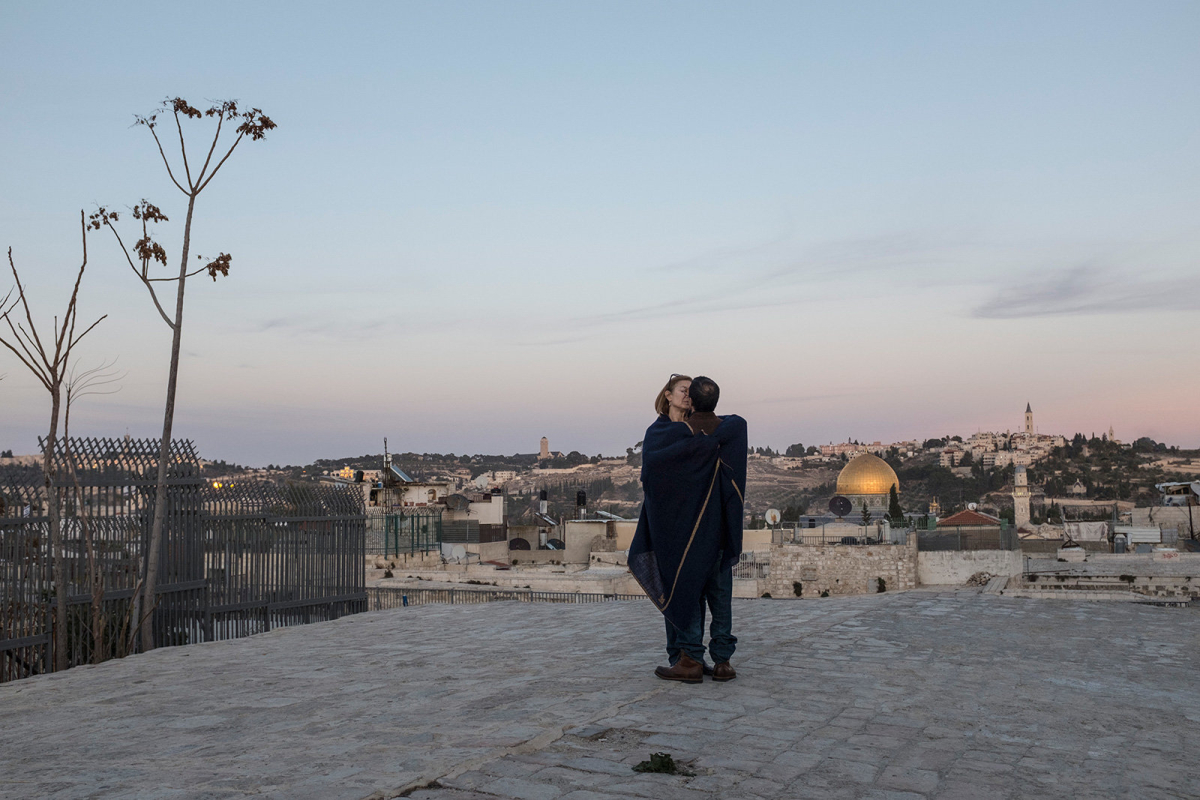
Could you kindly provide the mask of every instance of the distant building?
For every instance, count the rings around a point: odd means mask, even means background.
[[[961,461],[965,453],[963,449],[953,446],[948,446],[942,450],[939,456],[939,464],[944,467],[956,467]]]
[[[951,527],[958,528],[964,527],[973,528],[1000,528],[1001,521],[998,517],[972,510],[964,510],[942,519],[938,520],[937,527],[942,529]]]
[[[380,480],[381,470],[362,470],[347,466],[336,473],[337,477],[341,478],[348,481],[358,482],[362,481],[369,482],[376,482]]]
[[[548,437],[541,437],[538,459],[539,462],[559,458],[563,458],[564,454],[558,451],[553,451],[549,450]]]

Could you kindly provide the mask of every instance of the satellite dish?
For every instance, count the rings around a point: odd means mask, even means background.
[[[840,518],[848,515],[853,510],[853,504],[849,499],[843,496],[837,495],[832,498],[829,502],[828,507],[831,513]]]
[[[444,498],[444,503],[450,510],[454,511],[469,510],[470,500],[466,496],[459,494],[452,494]]]
[[[530,544],[526,539],[519,537],[509,540],[509,549],[515,551],[515,550],[526,551],[532,550]]]
[[[968,504],[967,508],[971,511],[975,511],[978,507],[977,503],[972,502]]]
[[[780,523],[781,515],[778,509],[770,508],[765,513],[765,520],[768,525],[774,526]]]
[[[457,560],[460,560],[466,556],[467,552],[465,547],[461,544],[457,544],[452,547],[451,553],[452,557]]]
[[[475,478],[473,482],[475,486],[481,490],[486,489],[489,481],[486,473],[480,475]]]

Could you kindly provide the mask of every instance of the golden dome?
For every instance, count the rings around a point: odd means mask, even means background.
[[[837,494],[842,495],[887,495],[894,483],[899,491],[898,479],[894,470],[882,459],[870,453],[863,453],[851,460],[842,470],[837,479]]]

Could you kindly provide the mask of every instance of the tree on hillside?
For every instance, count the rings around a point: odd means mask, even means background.
[[[864,527],[871,523],[871,513],[867,505],[866,501],[863,501],[861,505],[861,523]]]
[[[892,524],[899,526],[904,524],[905,520],[904,513],[898,497],[897,485],[893,483],[890,488],[889,493],[889,503],[888,516]]]
[[[192,222],[197,199],[244,139],[260,141],[277,125],[259,109],[240,110],[237,101],[220,101],[202,112],[180,97],[165,100],[154,114],[135,117],[135,124],[146,127],[150,131],[171,181],[187,199],[178,274],[172,277],[151,277],[149,270],[152,261],[167,266],[167,252],[151,238],[150,225],[168,220],[159,208],[145,200],[134,206],[133,216],[142,223],[142,237],[135,243],[131,254],[114,225],[118,220],[118,214],[101,207],[91,218],[92,228],[107,227],[113,233],[131,268],[148,291],[156,309],[172,332],[172,343],[161,440],[154,513],[146,562],[146,574],[140,601],[147,609],[153,607],[166,509],[167,475],[177,391],[186,283],[188,278],[205,271],[215,281],[219,275],[228,277],[232,256],[223,252],[197,269],[189,270]],[[182,128],[184,120],[200,120],[204,118],[215,119],[216,125],[203,162],[194,173]],[[180,161],[174,169],[158,134],[159,116],[173,120],[178,136]],[[154,287],[158,282],[175,283],[175,306],[173,315],[167,315]],[[147,625],[142,630],[143,650],[154,648],[153,626]],[[221,137],[226,122],[233,126],[233,142]],[[220,144],[223,154],[214,162]]]
[[[803,444],[799,443],[795,443],[787,447],[785,452],[785,456],[790,457],[800,457],[805,455],[805,448]]]
[[[0,341],[34,376],[50,396],[51,412],[48,431],[43,450],[43,475],[49,524],[55,603],[54,670],[67,669],[67,614],[68,582],[62,530],[62,501],[55,457],[59,442],[59,430],[64,409],[64,387],[69,378],[75,346],[108,315],[102,316],[77,333],[77,305],[80,286],[87,264],[87,227],[81,210],[82,259],[65,312],[61,318],[55,316],[53,328],[44,336],[34,323],[26,293],[13,259],[12,248],[8,248],[8,259],[16,287],[17,298],[6,308],[0,303],[0,319],[7,325],[8,335],[0,334]],[[13,315],[19,306],[25,321],[13,323]]]

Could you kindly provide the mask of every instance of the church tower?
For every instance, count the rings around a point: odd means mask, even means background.
[[[1013,491],[1014,511],[1014,524],[1018,528],[1030,523],[1030,495],[1027,480],[1026,466],[1020,464],[1015,466],[1014,473],[1014,487]]]
[[[540,441],[539,460],[546,460],[550,458],[548,439],[547,437],[542,437]]]
[[[1025,434],[1034,434],[1033,415],[1030,404],[1027,401],[1027,406],[1025,414]]]

